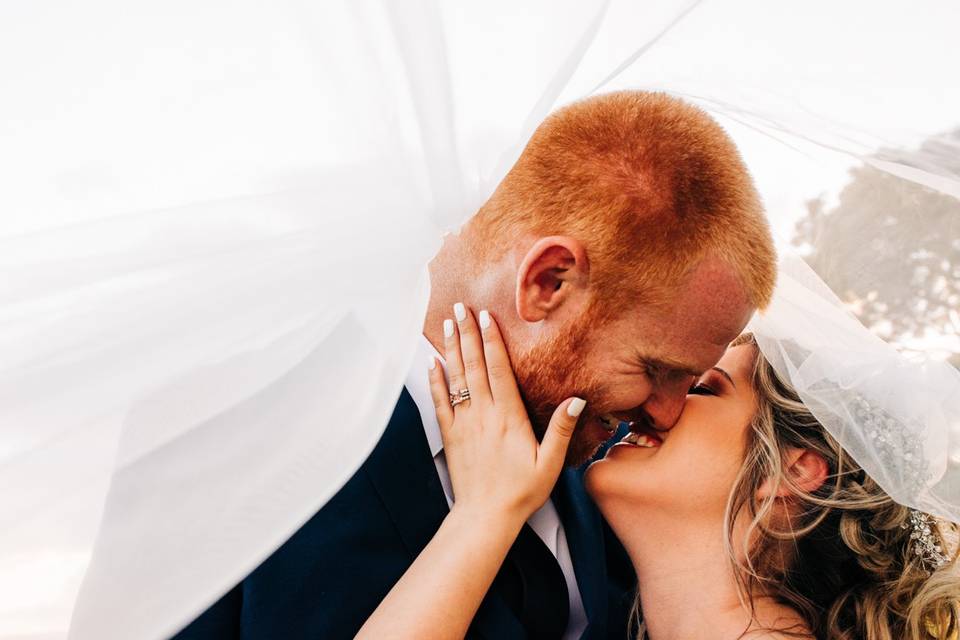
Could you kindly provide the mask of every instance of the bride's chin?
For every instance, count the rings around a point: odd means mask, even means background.
[[[620,502],[625,499],[631,504],[636,501],[642,502],[654,492],[657,484],[651,476],[656,472],[645,463],[656,452],[627,445],[617,445],[618,448],[630,448],[621,455],[608,453],[605,457],[590,464],[584,473],[584,487],[595,503],[603,509],[603,503],[611,504]]]
[[[584,473],[584,486],[587,492],[598,504],[605,494],[609,484],[605,478],[607,471],[613,471],[609,468],[611,464],[605,457],[590,464]]]
[[[624,471],[606,459],[601,459],[591,464],[585,472],[584,477],[585,490],[594,502],[604,519],[613,526],[614,521],[619,522],[623,511],[629,510],[634,506],[623,494],[624,487],[619,486],[618,473]]]

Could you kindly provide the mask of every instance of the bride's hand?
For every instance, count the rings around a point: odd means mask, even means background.
[[[489,313],[481,310],[478,324],[470,310],[458,304],[454,311],[459,321],[446,320],[444,325],[446,368],[452,392],[469,389],[470,399],[452,406],[442,367],[434,360],[430,372],[430,385],[440,427],[455,498],[454,511],[466,511],[478,517],[508,517],[519,526],[547,500],[562,468],[570,439],[585,402],[578,398],[568,398],[556,408],[542,443],[538,443],[522,401],[499,328]]]

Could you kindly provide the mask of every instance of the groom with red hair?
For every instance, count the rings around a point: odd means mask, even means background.
[[[717,123],[699,109],[661,93],[623,92],[589,98],[557,111],[540,125],[516,164],[474,218],[456,236],[449,236],[430,267],[432,290],[421,347],[424,363],[443,344],[442,325],[458,301],[481,305],[497,317],[534,428],[541,437],[555,406],[572,395],[588,400],[568,453],[568,465],[548,502],[525,525],[468,631],[469,638],[624,638],[633,577],[626,559],[581,485],[580,468],[611,435],[620,421],[666,431],[676,422],[693,379],[714,365],[754,312],[770,301],[776,274],[773,244],[755,187],[734,145]],[[371,456],[335,497],[261,565],[186,628],[176,638],[351,638],[434,535],[454,501],[425,371],[418,365],[410,374],[385,433]]]

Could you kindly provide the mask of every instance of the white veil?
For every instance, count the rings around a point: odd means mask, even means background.
[[[959,352],[960,184],[960,89],[955,82],[957,5],[946,0],[891,7],[865,2],[809,2],[798,16],[765,2],[490,2],[473,5],[419,1],[85,3],[40,0],[0,6],[0,177],[0,573],[0,638],[131,638],[169,636],[262,561],[338,489],[376,443],[408,370],[429,293],[424,267],[443,236],[475,211],[513,162],[531,131],[553,107],[596,91],[629,88],[670,91],[709,109],[732,134],[756,178],[786,256],[776,303],[754,326],[765,352],[864,466],[904,503],[959,520],[960,378],[945,357]],[[855,411],[864,399],[872,416],[895,421],[917,437],[924,463],[921,483],[907,484],[889,447],[877,446]],[[893,262],[907,277],[868,278]],[[910,365],[874,333],[914,354]],[[884,240],[874,251],[852,251],[865,241]],[[916,234],[935,215],[936,234]]]

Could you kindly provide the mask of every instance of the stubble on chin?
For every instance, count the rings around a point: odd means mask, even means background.
[[[596,418],[593,413],[585,413],[580,419],[572,437],[565,459],[565,467],[576,468],[590,461],[609,438],[609,436],[597,436]],[[555,409],[568,395],[558,401],[537,405],[528,402],[527,406],[533,428],[538,441],[542,441],[549,421]],[[590,397],[591,393],[582,392],[571,394],[580,397]]]
[[[537,439],[541,441],[557,406],[571,396],[583,397],[588,403],[587,410],[581,418],[571,440],[565,462],[566,467],[578,467],[590,460],[606,440],[598,440],[586,426],[595,419],[595,413],[589,410],[591,403],[602,401],[603,393],[599,380],[584,369],[579,354],[584,353],[586,331],[580,331],[547,345],[536,348],[518,358],[514,365],[517,381]]]
[[[607,438],[599,441],[595,438],[590,436],[583,427],[578,427],[577,431],[575,432],[566,456],[565,465],[574,468],[579,467],[592,460],[599,450],[606,442]]]

